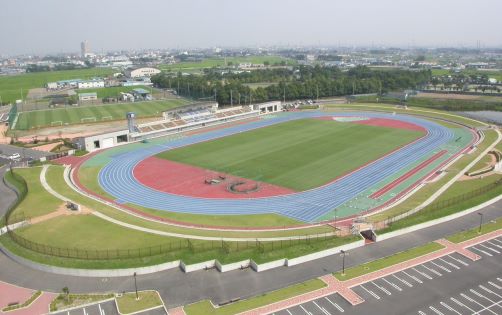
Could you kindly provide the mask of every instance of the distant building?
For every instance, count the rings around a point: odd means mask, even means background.
[[[97,93],[95,92],[91,93],[79,93],[78,96],[79,101],[90,101],[97,100]]]
[[[81,42],[81,57],[86,57],[90,52],[90,48],[89,44],[87,40],[83,40],[85,41]]]
[[[78,88],[79,89],[100,88],[105,88],[105,84],[104,80],[98,79],[93,79],[91,80],[85,80],[80,82],[79,81],[77,86]]]
[[[161,71],[155,68],[145,67],[143,68],[129,69],[125,71],[126,76],[131,78],[146,77],[150,77],[153,75],[160,73]]]
[[[152,96],[150,92],[150,91],[141,88],[138,88],[134,89],[130,92],[134,97],[135,100],[152,100]]]

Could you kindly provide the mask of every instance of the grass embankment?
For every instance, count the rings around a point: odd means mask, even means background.
[[[239,313],[250,310],[276,302],[302,294],[323,288],[327,285],[322,281],[318,279],[314,279],[308,281],[270,292],[248,299],[242,300],[215,308],[210,301],[205,300],[185,306],[184,309],[187,315],[230,315]]]
[[[419,137],[422,133],[415,131],[371,126],[313,119],[301,119],[237,134],[226,137],[160,153],[158,157],[255,180],[266,182],[299,191],[315,188],[327,183],[334,179],[384,155],[399,147],[412,141]]]
[[[51,303],[49,307],[50,311],[52,312],[64,310],[70,308],[77,307],[81,305],[84,305],[98,302],[113,298],[115,294],[67,294],[69,295],[63,293],[58,295]]]
[[[186,104],[188,101],[184,99],[172,99],[174,100],[153,101],[129,103],[92,106],[70,107],[24,112],[20,113],[15,128],[17,130],[27,130],[35,128],[51,127],[54,123],[66,125],[85,123],[101,122],[111,120],[126,120],[126,112],[135,112],[138,118],[161,116],[163,111]]]
[[[21,215],[32,218],[50,213],[58,209],[62,202],[50,194],[45,190],[40,182],[39,178],[42,168],[25,168],[21,169],[14,169],[14,173],[22,177],[26,182],[28,186],[28,192],[26,196],[13,212],[11,216]],[[18,189],[22,189],[22,184],[16,181],[8,171],[5,176],[6,180],[16,186]]]
[[[345,270],[345,275],[343,275],[341,271],[334,274],[337,279],[342,280],[347,280],[366,274],[403,262],[413,259],[438,250],[445,247],[437,243],[434,242],[406,250],[402,252],[363,264]]]
[[[502,229],[502,219],[498,218],[500,219],[486,223],[481,226],[481,233],[479,227],[474,228],[454,234],[446,238],[448,240],[454,243],[460,243],[474,238],[478,236]]]
[[[138,299],[136,299],[136,293],[134,292],[126,293],[121,296],[116,298],[118,310],[119,310],[120,314],[130,314],[162,306],[163,303],[159,295],[156,291],[142,291],[138,293]]]

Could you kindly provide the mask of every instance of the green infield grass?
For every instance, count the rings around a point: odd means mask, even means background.
[[[20,113],[15,129],[22,130],[28,130],[34,128],[51,127],[52,123],[65,124],[72,124],[101,122],[109,120],[126,120],[125,116],[127,112],[135,112],[138,118],[147,117],[162,116],[161,112],[175,107],[183,105],[189,102],[183,99],[176,99],[174,100],[141,102],[118,104],[113,104],[93,106],[71,107],[34,111],[24,112]]]
[[[358,167],[374,160],[418,138],[422,133],[415,131],[311,119],[301,119],[258,129],[161,153],[157,157],[189,164],[250,179],[266,182],[300,191],[320,186]]]

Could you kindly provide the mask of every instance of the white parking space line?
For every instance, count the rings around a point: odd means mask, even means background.
[[[434,312],[439,315],[444,315],[444,314],[435,308],[431,306],[429,306],[429,310],[430,309]]]
[[[460,259],[454,257],[450,255],[447,256],[454,260],[460,263],[465,266],[469,266],[469,264]]]
[[[452,271],[447,268],[441,265],[440,265],[433,261],[430,262],[439,268],[442,269],[447,272],[449,273]]]
[[[325,315],[332,315],[322,307],[318,305],[315,301],[312,301],[315,306],[316,304],[316,307],[320,309]]]
[[[338,303],[333,302],[327,297],[325,297],[326,300],[341,312],[344,312],[344,309],[337,304]]]
[[[442,274],[436,270],[426,266],[427,265],[420,265],[429,271],[437,275],[438,276],[442,276]]]
[[[502,249],[502,245],[497,244],[492,242],[493,241],[489,241],[486,243],[490,243],[489,244],[498,248]]]
[[[305,313],[309,315],[314,315],[308,311],[301,305],[299,305],[300,307]]]
[[[372,291],[367,289],[362,285],[359,286],[362,288],[371,295],[378,300],[380,300],[380,298],[377,294]]]
[[[479,287],[483,290],[496,296],[500,298],[502,298],[502,296],[491,290],[482,285],[479,285]]]
[[[397,290],[401,292],[402,290],[400,287],[393,283],[388,281],[387,279],[383,278],[381,279],[383,280],[393,287]]]
[[[449,305],[444,302],[440,302],[441,305],[450,311],[460,315],[462,315],[462,314]]]
[[[442,258],[438,258],[442,261],[448,265],[456,269],[457,270],[461,269],[460,268],[460,267]]]
[[[286,311],[287,311],[289,315],[293,315],[287,308]]]
[[[418,311],[418,314],[421,315],[428,315],[422,311]]]
[[[460,306],[465,308],[474,313],[475,312],[476,312],[475,310],[462,303],[456,299],[452,297],[451,299],[452,301]]]
[[[502,279],[497,277],[497,280],[500,282],[502,282]]]
[[[412,279],[421,284],[423,283],[423,281],[416,277],[407,273],[406,271],[402,271],[403,273]]]
[[[374,282],[372,281],[373,282],[369,282],[371,283],[381,290],[382,291],[388,295],[391,295],[391,292],[386,289],[385,288],[380,286]]]
[[[497,238],[493,239],[492,240],[492,241],[502,244],[502,241]]]
[[[496,315],[498,315],[497,314],[489,309],[486,308],[486,306],[475,300],[463,293],[462,292],[461,296],[467,300],[478,305],[482,307],[482,310],[476,312],[478,315],[479,313],[480,312],[485,310],[485,309],[490,312]]]
[[[98,304],[98,308],[99,308],[100,315],[106,315],[103,309],[102,309],[100,304]]]
[[[88,313],[87,313],[85,308],[81,309],[83,310],[83,315],[88,315]]]
[[[426,273],[420,271],[415,268],[412,268],[412,269],[421,275],[430,280],[434,279],[433,278],[427,274],[424,274]]]
[[[482,253],[486,255],[491,257],[493,256],[492,254],[480,249],[476,247],[473,246],[471,247],[470,248]]]
[[[402,279],[398,277],[394,274],[392,276],[401,282],[409,287],[413,287],[413,285],[403,279]]]
[[[497,302],[492,300],[473,289],[470,289],[470,293],[471,292],[481,298],[485,299],[490,302],[495,306],[495,305],[499,306],[502,310],[502,306],[498,305],[497,304]]]
[[[478,244],[481,246],[484,248],[485,248],[497,254],[500,254],[500,251],[494,249],[483,244]]]
[[[494,283],[490,281],[488,283],[494,287],[500,290],[502,290],[502,287],[497,285],[497,284]]]

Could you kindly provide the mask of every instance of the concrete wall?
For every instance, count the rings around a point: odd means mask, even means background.
[[[358,241],[348,244],[337,247],[306,255],[286,260],[286,266],[292,266],[300,264],[306,262],[326,257],[333,255],[339,254],[341,250],[347,251],[356,248],[364,246],[365,242],[363,238],[362,240]]]
[[[250,267],[254,270],[258,272],[259,272],[275,268],[279,267],[286,266],[286,261],[288,260],[284,258],[278,260],[260,264],[258,264],[252,260],[251,259]]]
[[[187,273],[200,270],[210,269],[215,268],[216,262],[216,260],[209,260],[211,261],[207,261],[199,263],[188,265],[187,265],[183,262],[181,262],[180,267],[185,273]]]
[[[236,270],[244,268],[248,268],[250,265],[251,261],[252,260],[249,259],[245,260],[233,263],[223,265],[218,261],[216,259],[216,269],[221,272],[225,272],[229,271]]]

